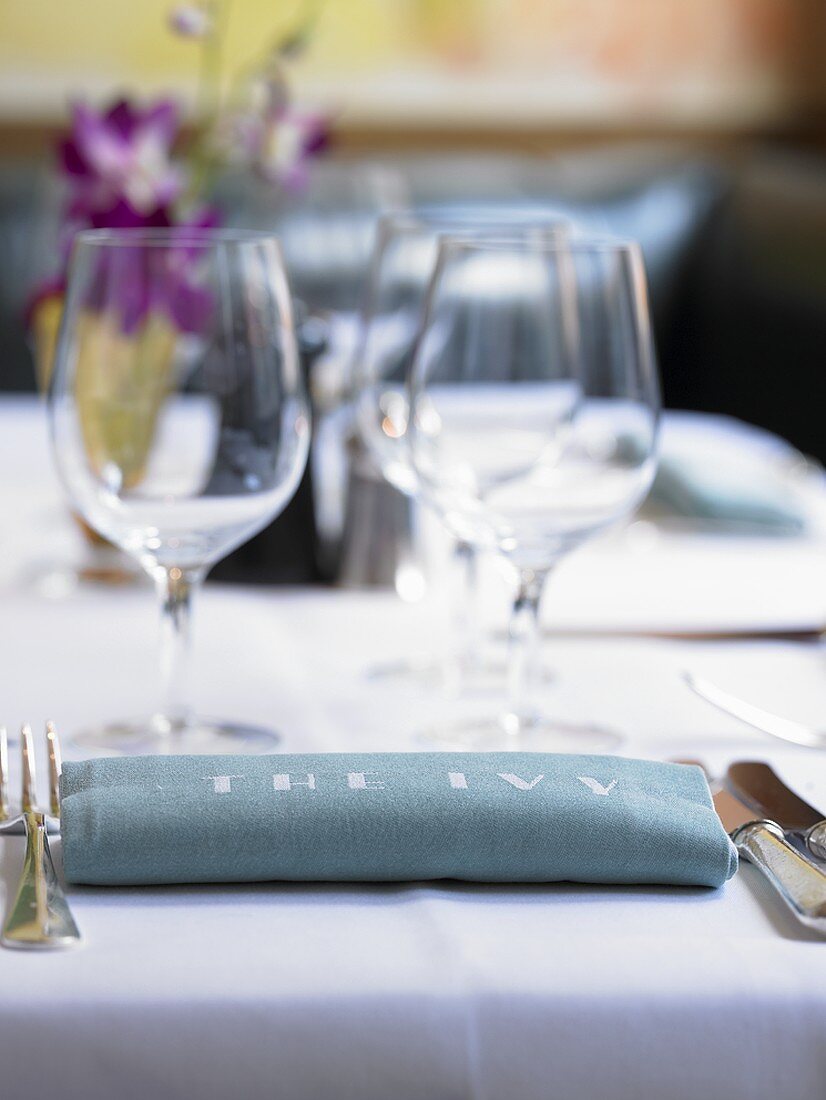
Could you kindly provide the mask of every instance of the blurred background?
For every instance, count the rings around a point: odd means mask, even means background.
[[[337,138],[342,148],[361,151],[397,147],[503,147],[544,153],[590,142],[645,137],[686,137],[723,145],[766,137],[823,145],[822,116],[826,86],[823,3],[812,0],[553,0],[319,0],[311,41],[295,67],[294,80],[300,97],[334,111]],[[62,120],[69,93],[102,99],[118,87],[178,95],[191,103],[198,58],[195,48],[168,34],[169,1],[149,0],[128,7],[95,0],[75,0],[70,4],[5,0],[0,13],[1,101],[7,143],[37,149],[39,136]],[[266,37],[292,24],[304,7],[295,0],[237,0],[228,7],[222,50],[239,63],[253,59]]]
[[[316,480],[334,485],[316,498],[316,523],[340,536],[344,517],[332,454],[346,432],[324,432],[347,390],[346,368],[376,213],[401,203],[525,203],[561,210],[584,224],[639,238],[646,256],[666,407],[728,414],[776,433],[810,456],[826,461],[821,395],[826,357],[826,4],[821,0],[501,0],[329,0],[308,4],[254,0],[191,6],[222,22],[212,58],[191,33],[170,33],[174,5],[159,0],[121,6],[96,0],[3,0],[0,20],[0,390],[34,389],[33,346],[23,318],[30,289],[54,267],[61,197],[54,167],[55,141],[67,128],[71,100],[105,106],[122,93],[137,101],[170,96],[179,101],[190,126],[209,108],[198,88],[205,63],[230,74],[254,67],[267,43],[302,27],[300,47],[283,52],[294,102],[325,117],[330,141],[301,186],[290,190],[230,169],[213,181],[210,195],[226,223],[274,227],[282,234],[301,313],[326,325],[306,328],[304,341],[317,415]]]

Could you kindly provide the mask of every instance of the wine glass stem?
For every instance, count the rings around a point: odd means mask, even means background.
[[[542,593],[550,570],[521,569],[517,593],[513,605],[509,633],[508,672],[508,699],[503,724],[509,735],[517,736],[536,723],[538,716],[535,698],[539,667],[539,612]]]
[[[478,601],[478,565],[476,548],[471,544],[458,539],[454,546],[454,560],[459,574],[458,581],[454,588],[453,613],[454,647],[454,661],[460,677],[474,670],[480,662],[479,644]]]
[[[161,717],[170,730],[181,729],[190,721],[188,668],[189,662],[192,592],[200,583],[203,577],[201,572],[173,567],[161,570],[156,578],[156,586],[160,601],[161,615],[160,663],[162,693],[162,706]]]

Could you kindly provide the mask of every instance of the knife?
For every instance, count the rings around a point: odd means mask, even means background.
[[[706,701],[721,710],[768,735],[809,748],[826,748],[826,733],[811,728],[803,724],[762,709],[722,689],[712,682],[684,670],[683,678],[689,688]]]
[[[810,854],[817,860],[826,861],[826,821],[823,814],[811,806],[786,786],[769,765],[762,762],[747,761],[733,763],[728,770],[726,781],[735,794],[759,813],[778,822],[786,833],[791,833],[803,843]]]
[[[711,786],[714,808],[742,858],[756,866],[776,890],[800,922],[826,937],[826,874],[797,851],[785,838],[783,831],[773,820],[756,818],[754,811],[728,790],[714,782]],[[684,760],[679,763],[698,765],[696,761]]]

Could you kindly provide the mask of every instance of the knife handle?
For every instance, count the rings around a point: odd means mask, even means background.
[[[764,820],[747,823],[732,833],[732,839],[741,855],[760,869],[780,894],[800,921],[812,929],[826,936],[826,875],[801,855],[786,841],[782,829],[773,822]]]
[[[822,861],[826,861],[826,821],[821,821],[813,826],[805,833],[805,839],[808,849],[814,857]]]

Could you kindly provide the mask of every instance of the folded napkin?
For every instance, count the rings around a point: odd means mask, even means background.
[[[247,756],[157,756],[98,759],[65,763],[60,786],[64,871],[69,882],[111,885],[275,880],[390,881],[450,878],[489,882],[534,882],[659,883],[720,886],[736,871],[737,855],[713,808],[708,787],[700,768],[625,758],[534,753],[437,753],[326,754]]]
[[[671,515],[726,525],[768,535],[799,535],[806,530],[806,518],[790,496],[787,485],[771,485],[755,478],[754,470],[739,471],[728,469],[712,456],[695,456],[691,459],[662,456],[648,502],[649,511],[658,510]]]
[[[800,476],[793,478],[791,470],[805,466],[805,460],[792,446],[770,433],[727,417],[669,411],[664,417],[658,470],[646,507],[651,512],[704,521],[739,531],[768,536],[792,536],[802,534],[810,524]]]

